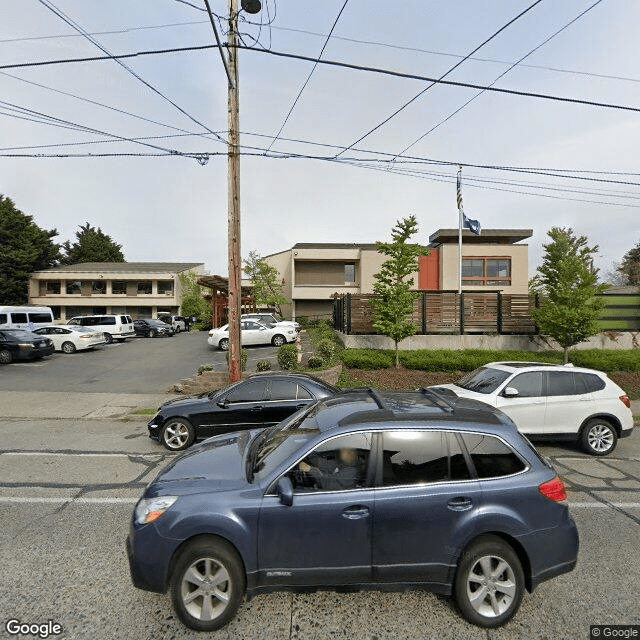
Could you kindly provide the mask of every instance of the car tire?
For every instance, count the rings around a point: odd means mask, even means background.
[[[149,338],[154,338],[156,335],[156,331],[154,329],[150,329],[148,335]]]
[[[126,338],[120,338],[116,339],[117,341],[117,342],[121,343],[121,344],[126,342]]]
[[[10,351],[6,349],[2,349],[4,350],[0,350],[0,365],[9,364],[13,361],[13,357]]]
[[[174,608],[179,619],[188,627],[194,630],[204,632],[217,630],[225,625],[235,616],[244,596],[246,580],[243,564],[237,553],[227,542],[213,538],[200,538],[186,545],[177,558],[171,578],[171,595]]]
[[[472,542],[461,556],[457,570],[454,587],[455,600],[463,617],[471,623],[484,628],[495,628],[504,624],[515,615],[520,605],[525,589],[522,566],[512,547],[499,537],[485,534]]]
[[[598,456],[606,456],[616,448],[618,437],[615,427],[608,420],[600,418],[595,418],[588,421],[582,429],[580,438],[583,449],[591,455]]]
[[[105,331],[104,336],[107,344],[112,344],[113,342],[113,337],[110,333],[106,333]]]
[[[284,345],[286,343],[286,339],[283,335],[279,334],[277,334],[271,339],[271,344],[276,347],[280,347]]]
[[[175,332],[176,334],[180,333],[181,330],[179,326],[176,326],[175,328]]]
[[[195,431],[192,425],[187,420],[180,418],[171,418],[167,420],[162,429],[161,438],[162,443],[169,451],[180,451],[189,447],[195,441]]]
[[[229,347],[229,340],[226,338],[222,338],[224,339],[221,339],[218,345],[221,351],[228,351]]]
[[[75,353],[76,349],[75,345],[71,342],[67,341],[61,345],[61,349],[63,353],[67,354],[71,354]]]

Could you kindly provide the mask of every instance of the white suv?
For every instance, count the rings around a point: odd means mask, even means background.
[[[592,455],[603,456],[613,452],[618,439],[630,436],[633,428],[633,418],[628,397],[622,389],[601,372],[590,369],[530,362],[493,362],[471,372],[455,383],[431,388],[437,391],[482,401],[503,411],[514,421],[520,431],[533,439],[576,440]]]

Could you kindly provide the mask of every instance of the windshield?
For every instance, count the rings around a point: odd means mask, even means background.
[[[512,373],[488,367],[482,367],[469,373],[453,384],[459,387],[467,390],[485,394],[489,394],[496,390]]]
[[[306,407],[295,413],[284,421],[264,431],[252,442],[247,459],[247,475],[250,483],[256,476],[259,480],[278,466],[313,437],[319,433],[315,420],[310,420],[315,413],[318,402],[310,408]],[[310,424],[304,425],[309,419]]]

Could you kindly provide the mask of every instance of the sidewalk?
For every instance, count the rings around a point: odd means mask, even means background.
[[[110,418],[123,416],[141,408],[156,408],[162,403],[174,396],[167,394],[127,394],[105,393],[62,392],[15,391],[3,391],[0,395],[0,418],[48,418],[52,419],[79,418]]]

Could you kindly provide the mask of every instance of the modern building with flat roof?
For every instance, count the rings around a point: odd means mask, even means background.
[[[106,263],[84,263],[61,266],[33,273],[29,285],[29,304],[51,307],[57,320],[64,321],[78,315],[109,314],[130,314],[134,319],[154,317],[160,312],[167,312],[173,315],[179,315],[182,290],[179,275],[183,273],[194,273],[198,275],[204,274],[204,263],[136,262]]]

